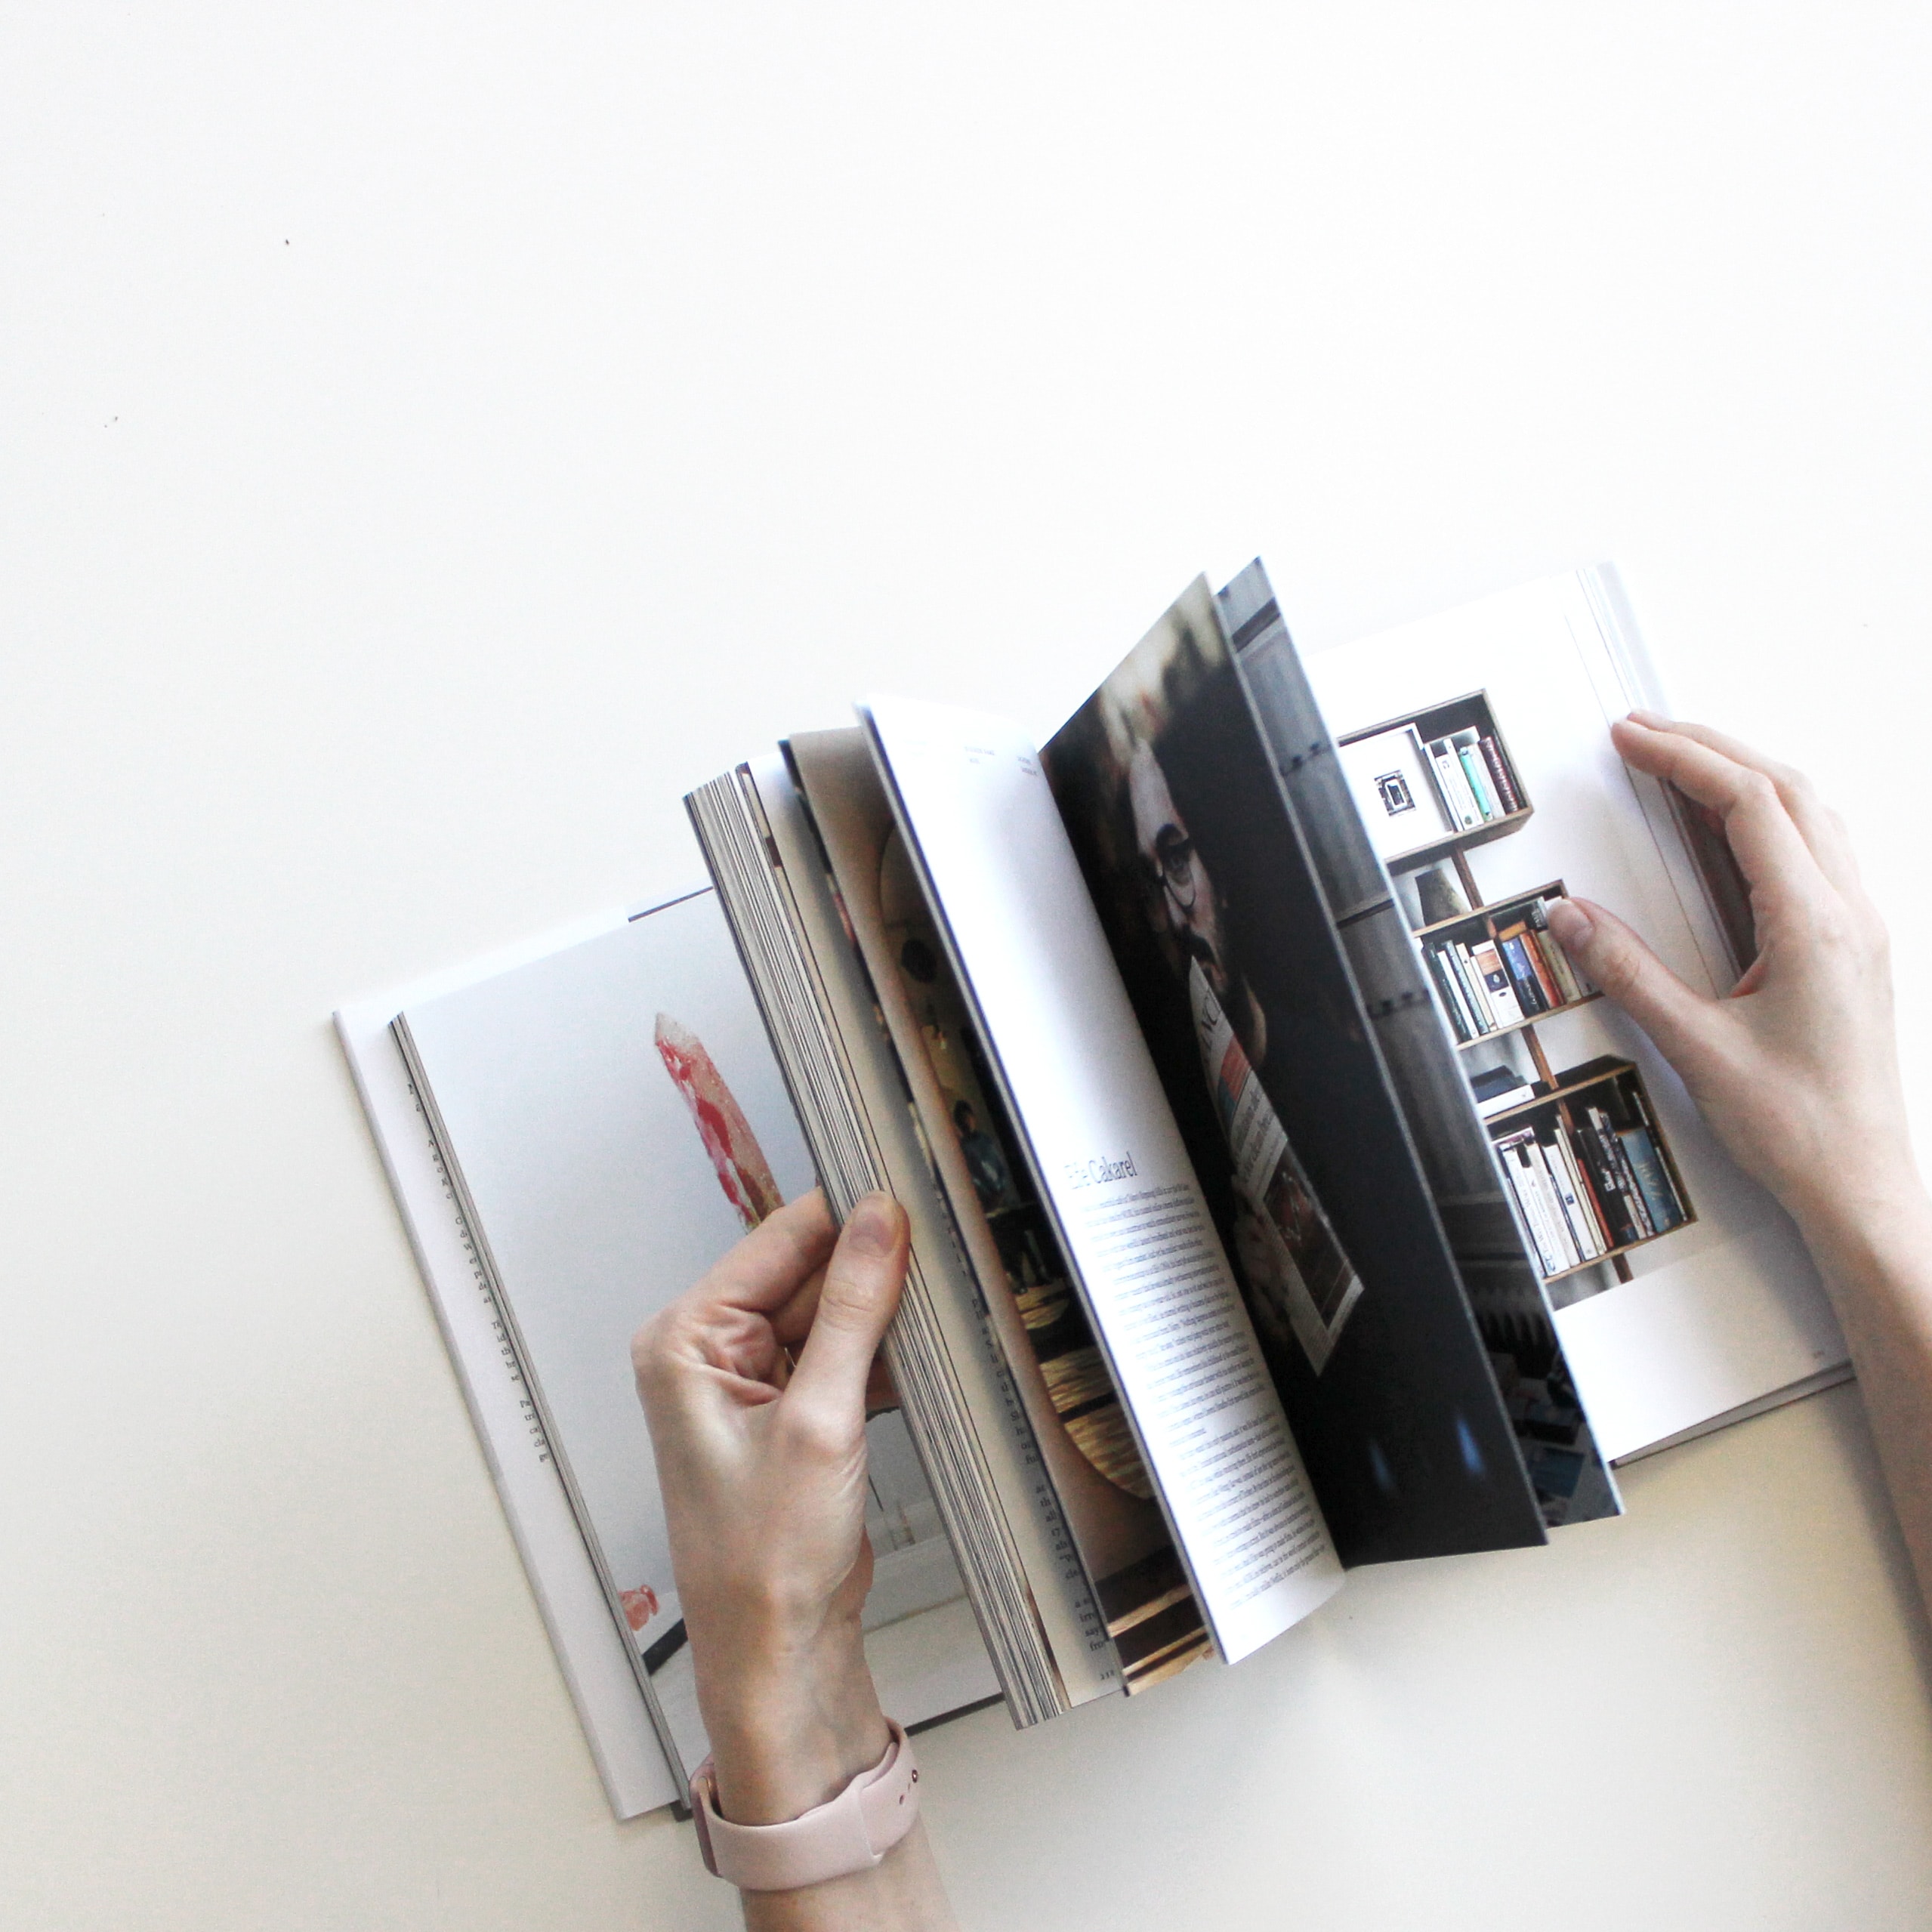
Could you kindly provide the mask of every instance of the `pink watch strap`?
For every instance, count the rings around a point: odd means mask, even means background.
[[[744,1890],[769,1891],[798,1888],[872,1868],[906,1835],[918,1813],[918,1771],[906,1733],[897,1721],[887,1719],[892,1739],[879,1764],[855,1777],[837,1796],[792,1821],[750,1827],[733,1823],[718,1815],[713,1764],[708,1758],[694,1775],[690,1786],[691,1806],[706,1867]]]

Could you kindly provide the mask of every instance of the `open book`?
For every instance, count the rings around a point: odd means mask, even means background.
[[[1794,1231],[1714,1145],[1674,1077],[1548,938],[1547,906],[1572,888],[1617,907],[1694,986],[1722,991],[1750,951],[1748,904],[1701,824],[1614,758],[1606,721],[1657,695],[1610,573],[1586,571],[1301,662],[1258,564],[1218,594],[1199,582],[1044,746],[999,718],[877,698],[848,730],[804,735],[697,791],[689,804],[717,889],[440,989],[346,1012],[341,1027],[573,1687],[620,1812],[656,1801],[641,1710],[680,1773],[703,1753],[624,1340],[776,1202],[819,1180],[841,1214],[870,1187],[889,1187],[912,1217],[913,1264],[887,1351],[903,1408],[872,1426],[878,1584],[867,1623],[890,1706],[917,1721],[1001,1693],[1020,1723],[1251,1651],[1319,1606],[1357,1563],[1526,1545],[1621,1508],[1609,1464],[1841,1376],[1845,1351]]]

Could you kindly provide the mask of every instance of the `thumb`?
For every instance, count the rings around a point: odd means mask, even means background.
[[[1713,1004],[1685,985],[1626,924],[1592,901],[1564,897],[1549,903],[1548,925],[1572,960],[1603,992],[1641,1027],[1681,1077],[1689,1078],[1689,1063],[1705,1045]]]
[[[867,1381],[873,1361],[898,1303],[906,1266],[909,1230],[904,1211],[889,1195],[877,1192],[862,1198],[848,1218],[827,1264],[812,1326],[786,1390],[792,1406],[820,1406],[863,1415]]]

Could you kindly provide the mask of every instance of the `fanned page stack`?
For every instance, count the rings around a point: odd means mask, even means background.
[[[869,1189],[890,1189],[911,1216],[913,1262],[887,1352],[903,1408],[871,1424],[878,1574],[867,1640],[890,1708],[918,1724],[1002,1696],[1020,1724],[1250,1652],[1319,1606],[1358,1563],[1543,1543],[1553,1529],[1620,1513],[1613,1464],[1841,1378],[1845,1350],[1793,1229],[1715,1147],[1668,1068],[1570,964],[1547,930],[1550,903],[1573,890],[1619,909],[1693,986],[1721,992],[1751,952],[1748,900],[1699,816],[1616,759],[1608,721],[1659,697],[1612,572],[1558,578],[1303,662],[1258,563],[1218,594],[1199,580],[1044,747],[1001,718],[878,697],[847,730],[801,736],[698,790],[687,802],[714,889],[338,1017],[339,1026],[593,1749],[621,1816],[672,1800],[705,1747],[626,1341],[739,1234],[816,1181],[841,1216]]]

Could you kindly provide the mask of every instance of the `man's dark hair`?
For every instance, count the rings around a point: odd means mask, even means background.
[[[976,1119],[974,1111],[969,1103],[963,1098],[956,1101],[952,1110],[952,1119],[956,1128],[963,1134],[972,1131],[971,1125]]]

